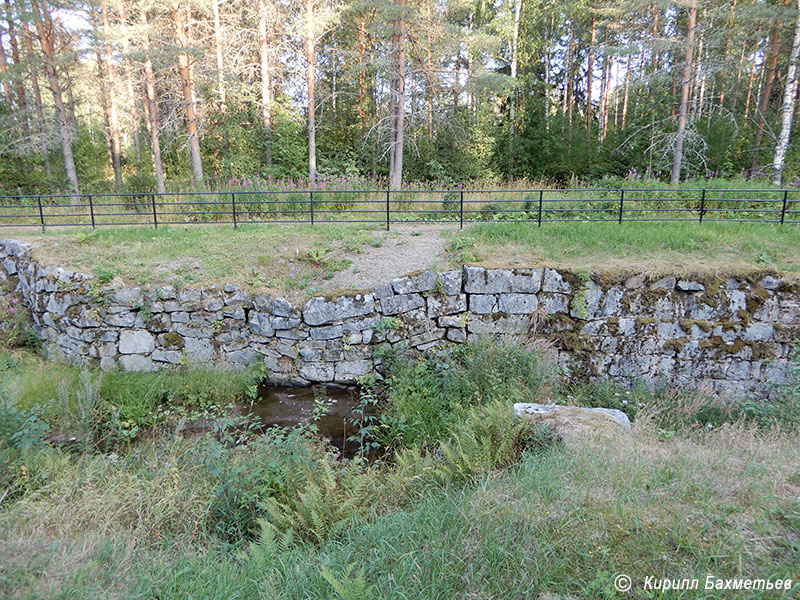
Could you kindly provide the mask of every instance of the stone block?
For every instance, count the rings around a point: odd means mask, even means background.
[[[491,295],[473,294],[469,296],[469,310],[476,314],[489,314],[496,308],[497,300],[495,296]]]
[[[508,294],[500,294],[498,298],[498,308],[499,312],[510,314],[533,314],[538,308],[538,300],[535,294],[521,293],[510,293]]]
[[[153,335],[145,330],[138,329],[136,330],[124,330],[120,332],[119,345],[119,352],[122,354],[149,354],[155,347],[155,341]]]
[[[419,293],[386,297],[380,300],[382,314],[389,316],[404,313],[424,306],[425,302],[423,298]]]
[[[357,294],[353,296],[345,296],[330,300],[323,297],[316,297],[309,300],[304,306],[303,317],[306,323],[313,326],[320,325],[359,316],[367,315],[375,312],[374,296],[370,294]]]

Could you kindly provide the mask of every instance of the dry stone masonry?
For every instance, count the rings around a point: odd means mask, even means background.
[[[0,244],[0,280],[22,297],[50,354],[81,363],[97,363],[102,369],[149,370],[181,364],[213,362],[239,368],[262,360],[274,382],[304,385],[315,383],[351,383],[361,376],[380,369],[379,348],[400,346],[423,351],[485,335],[547,340],[557,350],[560,364],[567,376],[590,380],[608,377],[622,384],[666,382],[671,385],[708,384],[721,393],[766,397],[786,376],[786,366],[792,343],[800,337],[800,296],[796,283],[778,274],[753,273],[722,278],[702,277],[687,279],[670,276],[651,281],[643,275],[619,278],[546,269],[486,268],[475,266],[439,273],[428,271],[407,275],[374,289],[310,298],[301,309],[278,297],[248,294],[234,284],[182,289],[164,285],[149,288],[104,286],[94,278],[59,267],[37,265],[26,244],[4,239]]]

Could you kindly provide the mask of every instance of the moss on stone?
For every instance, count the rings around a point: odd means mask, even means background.
[[[651,317],[646,317],[638,316],[640,317],[636,317],[636,323],[637,327],[641,327],[652,324],[656,322],[656,319]]]
[[[747,312],[751,315],[761,306],[762,306],[769,296],[769,292],[764,288],[760,286],[753,286],[748,292],[746,296],[746,302]]]
[[[182,349],[184,346],[184,341],[183,337],[179,334],[174,332],[164,333],[164,344],[167,349]]]
[[[680,320],[680,324],[683,330],[688,333],[691,331],[693,326],[697,326],[701,330],[707,333],[711,331],[713,327],[708,321],[702,320],[698,320],[685,318]]]
[[[685,346],[689,339],[685,337],[681,338],[667,340],[664,344],[664,350],[669,351],[674,351],[675,353],[679,353],[683,351]]]

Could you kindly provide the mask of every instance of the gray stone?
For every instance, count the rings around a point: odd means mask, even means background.
[[[152,361],[173,364],[178,364],[180,361],[182,356],[181,352],[168,350],[156,349],[151,355]]]
[[[271,296],[262,294],[254,296],[252,301],[254,309],[261,312],[271,312],[272,309],[273,299]]]
[[[236,365],[248,365],[256,363],[258,359],[258,353],[254,350],[249,348],[245,348],[240,350],[229,352],[226,355],[227,359]]]
[[[335,364],[335,375],[334,380],[338,382],[354,382],[360,377],[369,373],[372,369],[372,362],[369,360],[358,360],[354,361],[342,361]]]
[[[437,322],[440,327],[449,327],[464,328],[466,321],[466,315],[462,315],[455,316],[444,316],[439,318]]]
[[[175,312],[171,313],[171,323],[189,323],[190,319],[190,314],[187,312]]]
[[[114,303],[126,305],[132,307],[138,307],[142,305],[144,300],[142,291],[140,287],[133,287],[129,288],[125,287],[114,290],[112,297]]]
[[[410,275],[392,280],[392,288],[396,294],[408,294],[429,291],[436,289],[436,274],[431,271],[426,271],[421,273]]]
[[[506,293],[511,291],[511,284],[512,274],[510,270],[504,269],[485,269],[481,267],[475,267],[467,266],[464,268],[465,278],[464,290],[468,293],[485,294]]]
[[[667,276],[661,278],[655,282],[651,285],[651,289],[658,289],[673,290],[675,287],[677,282],[677,278],[673,276]]]
[[[298,370],[300,377],[313,382],[329,382],[333,380],[335,375],[335,368],[334,364],[327,362],[321,362],[317,363],[308,363],[302,364]]]
[[[467,302],[465,293],[454,296],[433,295],[427,298],[427,317],[432,318],[440,316],[462,312],[467,309]]]
[[[462,283],[462,272],[459,270],[454,270],[441,273],[438,274],[438,287],[441,291],[441,293],[447,296],[452,296],[460,294]]]
[[[676,286],[678,290],[689,292],[705,291],[705,286],[701,283],[694,281],[681,279],[677,281]]]
[[[389,316],[407,312],[424,306],[425,302],[423,298],[420,294],[408,294],[406,295],[393,296],[385,298],[380,301],[381,305],[381,310],[383,314]]]
[[[453,328],[447,329],[446,337],[448,340],[457,343],[462,343],[466,342],[467,337],[466,332],[461,329]]]
[[[500,312],[511,314],[533,314],[538,308],[538,300],[535,294],[509,293],[511,294],[500,294],[498,298],[498,308]]]
[[[646,274],[638,274],[628,278],[625,282],[624,285],[626,289],[639,289],[643,287],[646,280]]]
[[[768,275],[759,282],[759,285],[765,289],[774,291],[778,290],[781,286],[781,281],[780,279],[770,275]]]
[[[312,340],[328,340],[340,338],[342,336],[343,330],[341,325],[336,325],[332,326],[328,326],[311,328],[310,332]]]
[[[223,287],[223,291],[230,294],[238,292],[240,289],[238,285],[231,283],[224,283]]]
[[[100,369],[104,371],[108,371],[116,369],[117,365],[115,359],[111,357],[102,357],[100,360]]]
[[[552,293],[540,293],[538,296],[539,304],[546,314],[566,313],[569,305],[569,296],[564,294]]]
[[[289,302],[282,298],[275,298],[272,308],[272,311],[275,316],[296,318],[300,316],[300,312],[293,308]]]
[[[149,357],[138,354],[132,354],[130,355],[124,355],[119,358],[119,363],[123,370],[128,371],[150,371],[154,370],[153,360]]]
[[[248,324],[249,328],[252,333],[266,337],[270,337],[274,335],[274,330],[272,326],[269,313],[250,311],[248,318]]]
[[[543,275],[542,292],[559,293],[569,294],[571,291],[571,287],[569,283],[563,279],[562,275],[558,271],[551,269],[545,269]]]
[[[631,430],[631,424],[629,419],[626,414],[619,410],[607,408],[588,408],[550,404],[522,403],[514,403],[513,408],[515,416],[544,415],[560,412],[564,412],[576,414],[598,414],[605,415],[612,421],[624,430]]]
[[[540,291],[542,278],[542,269],[534,269],[532,270],[516,270],[512,273],[511,282],[511,291],[517,293],[523,293],[534,294]]]
[[[388,297],[393,295],[393,289],[391,284],[385,284],[379,286],[375,288],[374,294],[376,299],[381,300]]]
[[[750,323],[745,330],[743,336],[746,341],[771,341],[774,337],[774,325],[767,323],[757,323]]]
[[[273,316],[270,320],[272,328],[277,331],[282,330],[289,330],[297,327],[302,321],[300,317],[278,316]]]
[[[491,295],[485,295],[473,294],[469,296],[469,310],[474,313],[479,314],[489,314],[496,308],[496,297]]]
[[[119,347],[120,354],[147,354],[153,351],[155,344],[154,336],[147,331],[138,329],[136,330],[124,330],[120,332]]]
[[[211,360],[214,355],[214,349],[211,340],[195,338],[186,338],[185,343],[184,350],[188,358],[193,362],[202,362]]]
[[[374,295],[370,294],[358,294],[354,296],[344,296],[331,300],[321,297],[312,298],[306,304],[302,316],[309,325],[320,325],[345,319],[375,313]]]
[[[202,338],[209,339],[213,337],[213,329],[209,326],[204,326],[197,324],[185,324],[179,323],[174,326],[175,332],[187,338]]]

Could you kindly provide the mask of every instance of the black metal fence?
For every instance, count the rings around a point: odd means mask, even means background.
[[[380,224],[389,229],[392,223],[413,222],[467,223],[485,221],[514,221],[541,224],[552,222],[674,222],[678,221],[713,222],[757,222],[783,224],[800,224],[800,190],[710,189],[588,189],[481,190],[319,190],[150,193],[14,196],[0,196],[0,227],[13,228],[91,227],[148,225],[231,224],[235,228],[242,224],[261,223],[363,223]]]

